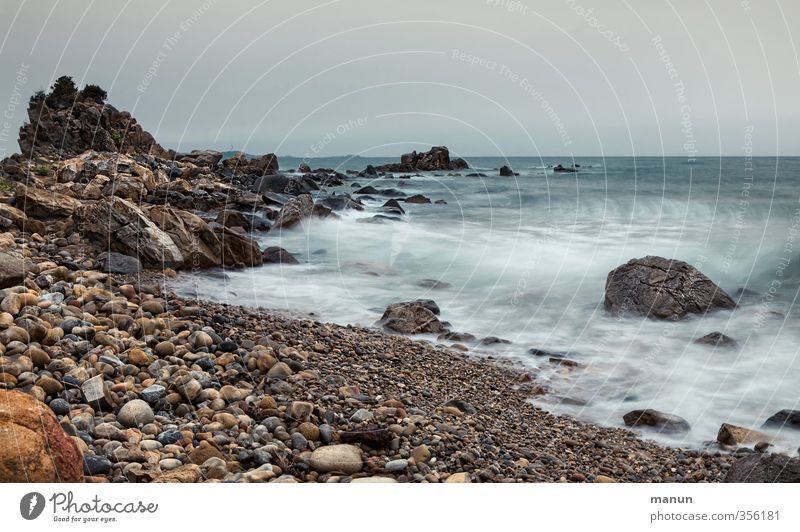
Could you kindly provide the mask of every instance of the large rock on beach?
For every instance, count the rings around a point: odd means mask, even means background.
[[[80,233],[108,251],[114,251],[139,258],[143,265],[150,267],[178,267],[184,263],[184,257],[170,236],[163,231],[144,214],[142,210],[128,200],[116,197],[102,199],[95,203],[82,205],[75,213]]]
[[[346,444],[340,444],[338,445],[322,446],[313,451],[309,460],[309,463],[314,470],[321,473],[335,472],[341,472],[347,474],[353,474],[359,472],[363,466],[363,462],[360,449],[354,445]]]
[[[386,328],[393,331],[405,334],[436,333],[441,333],[446,329],[437,317],[438,306],[434,308],[429,304],[433,302],[425,301],[412,301],[393,304],[389,305],[380,319],[380,323]]]
[[[40,219],[59,218],[63,218],[72,215],[81,204],[79,200],[56,192],[37,188],[31,186],[19,185],[16,191],[16,198],[17,204],[24,212],[28,216]]]
[[[695,268],[685,262],[653,256],[648,256],[640,259],[634,259],[610,272],[607,279],[605,291],[605,308],[609,311],[618,314],[642,315],[657,319],[678,320],[692,314],[704,314],[715,309],[732,309],[737,306],[731,298],[707,277]]]
[[[788,427],[800,430],[800,410],[784,409],[769,417],[763,425],[764,428],[777,428]]]
[[[722,423],[717,436],[717,442],[727,445],[742,445],[753,444],[763,442],[770,442],[774,439],[767,434],[751,429],[726,423]]]
[[[0,251],[0,289],[11,287],[22,283],[25,273],[24,263],[22,259],[11,254]]]
[[[724,480],[727,483],[800,483],[800,459],[780,454],[766,454],[754,453],[739,459],[732,464]]]
[[[314,209],[314,203],[311,196],[307,194],[302,194],[288,200],[279,213],[273,224],[273,230],[278,229],[288,229],[295,226],[303,220],[311,216]]]
[[[16,391],[0,391],[0,482],[83,482],[83,469],[82,456],[76,442],[65,433],[51,409],[28,394]]]

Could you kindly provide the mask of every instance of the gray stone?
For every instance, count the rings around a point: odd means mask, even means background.
[[[739,459],[732,464],[724,480],[729,483],[800,483],[800,459],[780,454],[764,454],[754,453]]]
[[[314,470],[321,473],[326,473],[336,471],[348,474],[352,474],[362,470],[363,464],[360,448],[347,444],[340,444],[320,447],[312,452],[309,463]]]
[[[123,426],[131,428],[147,424],[154,421],[154,414],[148,403],[140,399],[134,399],[124,404],[117,415],[117,419]]]

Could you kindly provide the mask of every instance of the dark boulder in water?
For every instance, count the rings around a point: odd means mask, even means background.
[[[397,214],[401,214],[399,215],[405,214],[405,211],[396,199],[391,199],[384,203],[382,209],[386,212]]]
[[[684,432],[690,430],[690,426],[686,420],[680,417],[662,412],[652,409],[646,409],[642,410],[635,410],[627,413],[622,417],[627,426],[646,426],[653,427],[665,432]]]
[[[408,197],[405,200],[406,203],[419,204],[430,204],[431,200],[425,196],[420,194],[419,194]]]
[[[266,248],[262,253],[263,264],[287,264],[294,265],[299,263],[293,255],[281,247],[273,246]]]
[[[457,342],[473,342],[477,340],[475,336],[469,333],[449,332],[440,334],[437,338],[439,340],[447,340]]]
[[[512,342],[508,340],[492,336],[484,338],[480,340],[479,344],[484,346],[488,345],[507,344],[511,344]]]
[[[739,459],[732,464],[723,482],[730,483],[795,483],[800,482],[800,459],[780,454],[766,454],[754,453]]]
[[[515,175],[515,172],[508,166],[502,166],[499,171],[499,175],[503,177],[511,177]]]
[[[800,430],[800,410],[785,409],[778,412],[767,419],[763,426],[766,428],[777,428],[788,427]]]
[[[694,343],[699,344],[712,346],[727,347],[732,348],[738,346],[738,343],[732,338],[719,332],[713,332],[695,340]]]
[[[443,289],[450,288],[451,284],[440,280],[432,279],[422,279],[418,284],[418,286],[429,289]]]
[[[380,193],[375,187],[369,186],[365,186],[356,191],[355,194],[363,194],[376,195],[380,195]]]
[[[716,309],[733,309],[737,304],[721,289],[697,269],[684,262],[655,256],[648,256],[640,259],[634,259],[610,272],[607,279],[605,290],[605,307],[608,311],[621,315],[629,314],[646,316],[657,319],[680,320],[691,314],[703,314]]]

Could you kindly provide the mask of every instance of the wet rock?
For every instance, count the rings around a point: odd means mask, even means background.
[[[273,246],[267,248],[262,252],[263,264],[287,264],[291,265],[299,263],[293,255],[281,247]]]
[[[737,460],[732,464],[723,482],[734,483],[772,483],[779,482],[796,483],[800,482],[800,459],[780,454],[751,454]]]
[[[763,425],[766,428],[781,428],[785,426],[796,429],[800,429],[800,410],[796,410],[784,409],[769,417]]]
[[[463,413],[468,414],[476,414],[477,410],[474,406],[461,399],[451,399],[444,404],[445,407],[453,407]]]
[[[303,194],[289,199],[280,211],[273,225],[273,230],[282,229],[288,229],[295,226],[303,220],[311,216],[314,209],[314,202],[309,194]]]
[[[726,445],[731,445],[754,444],[760,442],[772,442],[772,437],[756,430],[750,429],[726,423],[723,423],[721,426],[717,436],[717,441]]]
[[[399,164],[396,163],[378,166],[375,170],[379,172],[397,172],[408,173],[420,171],[433,171],[467,169],[468,165],[463,159],[457,158],[451,160],[449,154],[449,149],[443,146],[433,147],[428,152],[418,152],[414,151],[402,155]]]
[[[83,482],[83,465],[81,453],[76,444],[62,429],[51,409],[31,396],[21,392],[0,390],[0,478],[5,482]]]
[[[715,284],[699,271],[685,262],[652,256],[648,256],[640,259],[634,259],[610,272],[607,279],[605,294],[605,309],[618,315],[633,314],[643,315],[653,318],[671,320],[679,320],[691,314],[702,314],[717,309],[732,309],[736,307],[735,302]]]
[[[359,472],[363,466],[363,462],[360,449],[352,445],[346,444],[333,445],[320,447],[313,451],[309,460],[310,466],[316,471],[320,473],[339,472],[346,474],[353,474]]]
[[[420,194],[416,194],[418,195],[413,195],[405,199],[405,203],[418,204],[430,204],[431,200],[425,196]]]
[[[418,301],[409,301],[411,302],[398,303],[389,305],[381,318],[380,322],[386,328],[393,331],[405,334],[439,333],[444,331],[444,327],[437,317],[435,313],[428,308],[425,304]]]
[[[719,332],[713,332],[695,340],[694,343],[704,345],[733,348],[738,346],[738,344],[734,339]]]
[[[501,167],[499,171],[499,175],[503,177],[513,177],[515,174],[511,168],[505,165]]]
[[[646,426],[653,427],[665,432],[684,432],[691,429],[687,421],[681,417],[651,409],[645,409],[643,410],[636,410],[626,413],[622,418],[627,426]]]

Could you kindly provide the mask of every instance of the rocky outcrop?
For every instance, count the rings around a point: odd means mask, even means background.
[[[184,163],[189,163],[201,167],[208,167],[213,168],[218,165],[223,156],[223,153],[213,150],[194,150],[187,154],[177,154],[175,158],[176,160]]]
[[[222,249],[218,237],[205,221],[190,212],[176,209],[166,206],[154,206],[148,210],[148,215],[158,228],[167,233],[172,240],[179,249],[183,258],[183,267],[188,268],[209,268],[221,266]]]
[[[414,151],[402,155],[400,163],[396,163],[384,165],[374,168],[378,172],[405,172],[428,171],[436,171],[466,169],[470,167],[462,158],[450,159],[448,148],[441,146],[439,147],[433,147],[427,152],[419,152]]]
[[[512,177],[517,174],[509,167],[504,165],[500,168],[499,173],[500,177]]]
[[[116,197],[102,199],[95,203],[81,205],[75,212],[77,226],[82,235],[108,251],[113,251],[138,258],[145,267],[180,267],[184,262],[184,257],[170,236],[149,219],[141,210],[128,200]]]
[[[216,224],[212,224],[212,229],[219,240],[221,245],[221,265],[227,267],[232,267],[236,268],[260,266],[263,262],[262,255],[258,244],[252,239],[247,236],[232,229]]]
[[[169,159],[169,152],[156,143],[152,135],[144,130],[128,112],[120,111],[111,105],[89,100],[78,100],[72,105],[62,108],[50,108],[43,98],[33,97],[30,102],[28,109],[29,122],[21,127],[19,135],[19,145],[23,155],[27,157],[42,156],[55,159],[71,157],[91,149],[100,151],[130,153],[146,153]]]
[[[800,482],[800,459],[780,454],[764,454],[754,453],[739,459],[732,464],[723,482],[730,483],[795,483]]]
[[[0,394],[0,482],[83,482],[83,465],[80,450],[72,438],[65,433],[51,409],[30,395],[21,392],[2,390]]]
[[[708,278],[699,271],[685,262],[653,256],[649,256],[639,259],[634,259],[610,272],[607,279],[605,290],[605,307],[608,311],[622,315],[627,314],[642,315],[657,319],[678,320],[692,314],[703,314],[716,309],[732,309],[737,306],[730,297]]]
[[[274,154],[267,154],[257,158],[248,158],[243,152],[237,152],[222,162],[223,167],[238,173],[249,174],[255,174],[260,176],[277,174],[279,168],[278,157]]]
[[[645,409],[643,410],[636,410],[626,413],[622,418],[627,426],[647,426],[656,428],[664,432],[685,432],[691,429],[688,422],[681,417],[651,409]]]
[[[438,333],[445,331],[445,326],[437,319],[438,307],[433,307],[426,301],[410,301],[389,305],[382,316],[379,323],[389,330],[405,334]]]

